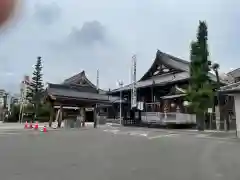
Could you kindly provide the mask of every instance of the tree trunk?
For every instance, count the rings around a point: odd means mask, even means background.
[[[196,120],[197,126],[197,130],[202,131],[204,131],[204,126],[205,122],[204,124],[205,118],[204,113],[203,112],[199,112],[197,113],[196,114]]]

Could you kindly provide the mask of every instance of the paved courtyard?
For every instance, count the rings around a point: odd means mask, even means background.
[[[177,180],[181,179],[188,180],[206,180],[229,179],[234,180],[240,179],[240,175],[239,171],[240,165],[240,143],[238,140],[208,136],[193,135],[181,132],[163,131],[157,131],[153,129],[141,128],[122,128],[107,126],[101,128],[95,129],[91,127],[79,130],[66,130],[50,131],[46,133],[32,130],[16,129],[0,129],[0,175],[2,180],[40,180],[44,179],[55,180],[67,180],[65,179],[77,180],[81,179],[88,180],[147,180]]]

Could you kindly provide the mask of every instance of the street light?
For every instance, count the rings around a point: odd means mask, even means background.
[[[120,125],[122,125],[122,92],[121,88],[123,87],[123,82],[121,79],[119,82],[118,80],[118,85],[120,88],[120,110],[119,114],[120,112],[120,118],[119,116],[120,120]]]

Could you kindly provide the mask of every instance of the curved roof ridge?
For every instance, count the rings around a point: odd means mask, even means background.
[[[97,89],[96,85],[95,85],[88,79],[84,70],[79,73],[69,78],[64,80],[63,84],[76,84],[77,86],[77,83],[75,81],[81,78],[84,78],[90,86]],[[100,88],[99,89],[100,91]]]
[[[84,75],[85,75],[85,71],[84,70],[82,71],[81,72],[70,77],[64,80],[64,84],[65,83],[71,82],[80,77]]]
[[[189,66],[190,62],[179,58],[166,53],[164,53],[159,50],[157,50],[156,56],[154,61],[153,62],[151,66],[147,71],[140,79],[139,81],[143,80],[147,75],[154,67],[160,61],[164,64],[173,68],[181,71],[185,71],[189,72]]]
[[[159,50],[156,52],[159,53],[166,55],[164,56],[167,56],[172,59],[178,61],[189,65],[190,62],[186,60],[184,60],[175,56],[169,54],[164,52],[162,52]]]

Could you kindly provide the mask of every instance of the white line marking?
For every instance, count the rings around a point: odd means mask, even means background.
[[[179,134],[164,134],[166,135],[161,135],[149,137],[148,139],[151,139],[149,140],[154,139],[160,138],[167,137],[179,136]]]
[[[208,136],[209,135],[203,134],[199,134],[195,136],[198,138],[204,138]]]
[[[0,135],[14,135],[19,134],[21,133],[13,132],[0,132]]]
[[[107,129],[103,131],[107,132],[116,133],[120,131],[116,129],[110,130],[111,129]]]
[[[140,136],[148,137],[147,136],[149,135],[147,134],[140,134]]]
[[[133,136],[142,136],[147,137],[149,135],[145,133],[133,132],[128,133]]]
[[[195,136],[196,138],[210,139],[221,140],[230,140],[234,138],[228,138],[218,137],[204,136]],[[194,137],[194,136],[193,136],[193,137]]]
[[[108,129],[103,130],[106,132],[114,133],[112,134],[124,135],[139,136],[147,137],[148,135],[148,133],[138,132],[123,132],[117,129],[110,129],[112,130]]]

